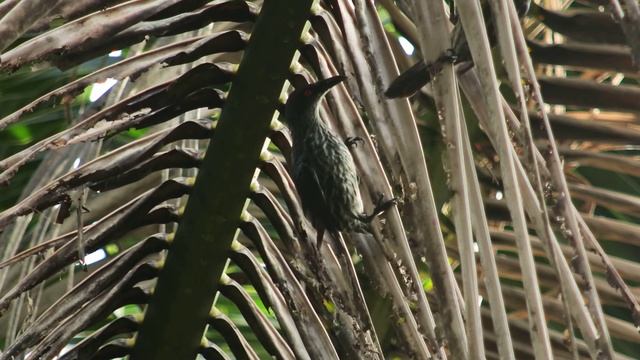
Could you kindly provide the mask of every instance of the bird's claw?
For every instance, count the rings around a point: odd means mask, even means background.
[[[459,59],[457,55],[453,49],[449,48],[439,57],[435,61],[431,63],[426,65],[426,69],[430,75],[431,78],[433,78],[441,72],[445,64],[453,64],[457,63]]]
[[[364,140],[360,137],[356,136],[354,137],[348,136],[344,141],[346,146],[351,149],[356,148],[357,148],[359,142],[362,144],[364,144]]]
[[[391,208],[392,207],[398,204],[398,198],[394,197],[388,200],[384,200],[384,196],[381,192],[376,201],[376,205],[374,209],[374,214],[381,214],[385,212]]]
[[[397,205],[399,198],[395,197],[385,201],[383,193],[379,193],[376,201],[375,202],[375,206],[372,214],[364,217],[364,221],[369,222],[373,221],[373,219],[387,211],[394,206]]]
[[[458,56],[453,48],[449,48],[436,60],[437,62],[446,63],[456,63],[458,60]]]

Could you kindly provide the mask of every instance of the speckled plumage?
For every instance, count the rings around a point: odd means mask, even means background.
[[[358,179],[352,156],[343,141],[334,134],[320,119],[316,119],[305,136],[301,139],[294,139],[294,146],[292,154],[292,176],[301,198],[303,206],[315,228],[323,228],[331,232],[340,231],[361,231],[366,227],[361,218],[364,211],[358,185]]]
[[[318,232],[318,246],[325,230],[334,234],[340,231],[367,232],[371,218],[364,214],[355,165],[351,154],[344,141],[332,132],[319,116],[318,106],[325,93],[332,87],[344,79],[343,77],[334,77],[296,90],[289,97],[285,112],[285,118],[291,132],[293,141],[291,170],[293,180],[300,196],[305,214]]]

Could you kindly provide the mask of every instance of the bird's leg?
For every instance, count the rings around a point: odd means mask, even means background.
[[[315,230],[317,230],[316,245],[317,249],[320,250],[322,243],[324,235],[325,229],[323,228],[319,228]]]
[[[380,193],[373,211],[371,215],[363,215],[363,221],[369,223],[372,221],[378,216],[382,214],[397,204],[399,198],[393,198],[388,200],[384,200],[384,194]]]
[[[348,136],[350,137],[345,138],[344,142],[346,146],[350,149],[358,148],[357,147],[359,141],[362,145],[364,142],[364,140],[360,137],[356,136],[354,137]]]

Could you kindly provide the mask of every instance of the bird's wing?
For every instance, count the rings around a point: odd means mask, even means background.
[[[385,92],[385,96],[389,98],[401,98],[410,96],[421,89],[425,85],[431,81],[431,75],[428,70],[428,66],[424,61],[420,60],[415,64],[397,77],[388,87]]]
[[[310,219],[315,228],[321,227],[332,229],[334,227],[329,210],[329,206],[326,195],[323,189],[321,180],[313,167],[302,162],[294,171],[294,179],[302,202],[302,206],[305,213]]]

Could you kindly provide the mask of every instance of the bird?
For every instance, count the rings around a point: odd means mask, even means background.
[[[393,80],[386,90],[384,95],[388,98],[399,98],[408,97],[430,82],[434,76],[438,74],[442,69],[444,64],[450,63],[454,64],[463,63],[467,63],[460,69],[463,73],[473,66],[470,49],[460,21],[457,21],[452,31],[452,48],[448,49],[432,63],[427,64],[424,60],[420,60]],[[515,5],[517,14],[521,18],[526,15],[530,7],[530,0],[513,0]],[[495,43],[496,36],[492,16],[487,16],[485,22],[489,39],[491,44]],[[483,3],[483,14],[489,14],[488,4],[485,0]]]
[[[381,194],[374,209],[371,214],[365,214],[359,187],[359,179],[350,149],[363,139],[355,137],[339,138],[319,116],[319,106],[326,93],[333,87],[346,80],[345,76],[339,75],[296,88],[289,96],[284,108],[284,119],[290,131],[292,139],[291,162],[291,176],[300,197],[303,211],[317,232],[316,243],[317,249],[321,247],[325,231],[335,236],[340,232],[370,233],[370,224],[373,219],[396,204],[396,198],[384,201]]]

